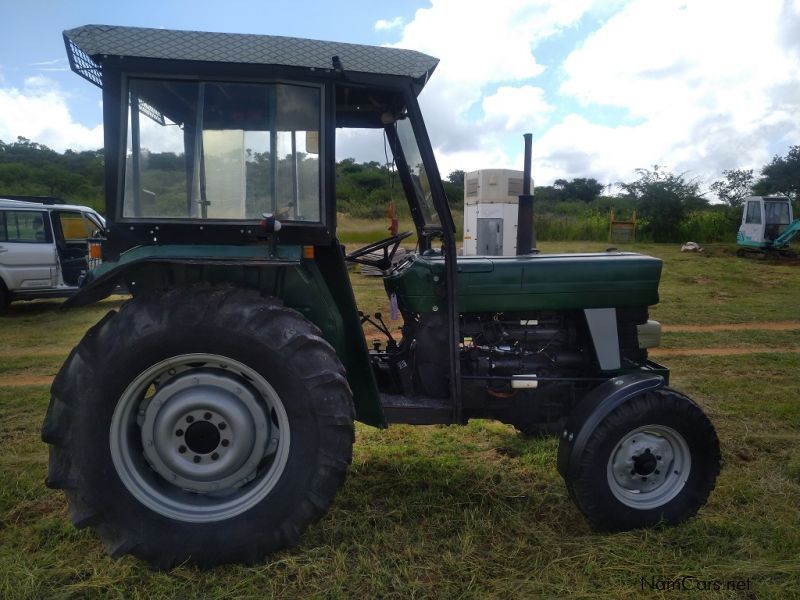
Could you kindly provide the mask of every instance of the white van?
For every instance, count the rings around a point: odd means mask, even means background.
[[[94,210],[88,207],[63,204],[57,198],[42,197],[0,196],[0,311],[12,301],[38,298],[67,297],[76,292],[81,278],[88,268],[88,240],[94,237],[103,236],[105,232],[105,219]]]

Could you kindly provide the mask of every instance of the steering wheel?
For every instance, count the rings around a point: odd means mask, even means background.
[[[352,262],[369,266],[385,271],[391,267],[391,262],[402,240],[407,238],[413,234],[409,230],[385,239],[369,244],[350,253],[345,256],[345,260]],[[370,254],[383,250],[383,256],[379,258],[369,257]]]

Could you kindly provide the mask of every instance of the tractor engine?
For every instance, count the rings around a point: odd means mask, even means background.
[[[461,376],[469,381],[473,381],[482,390],[501,394],[515,390],[532,390],[539,387],[532,377],[562,377],[577,376],[593,368],[593,357],[581,313],[564,311],[530,314],[501,313],[497,314],[467,314],[463,316],[460,328],[462,338],[461,355]],[[422,316],[412,325],[413,331],[404,331],[404,339],[413,339],[409,349],[410,360],[417,388],[430,397],[445,397],[448,392],[448,368],[447,355],[440,349],[446,345],[446,323],[444,315],[431,314]],[[514,376],[521,377],[515,381]]]
[[[600,371],[582,311],[540,311],[533,313],[467,313],[460,318],[462,397],[465,413],[472,417],[495,418],[528,430],[546,424],[552,428],[561,423],[579,397],[605,377]],[[447,326],[445,316],[433,313],[407,319],[399,355],[403,357],[402,364],[408,364],[406,388],[422,395],[433,398],[447,398],[449,368],[447,356],[441,349],[447,345]],[[622,368],[633,368],[645,364],[648,352],[640,347],[637,326],[647,322],[647,308],[617,309],[617,321]]]
[[[588,368],[591,356],[582,345],[583,332],[578,331],[576,315],[565,313],[549,313],[532,318],[528,315],[482,315],[463,323],[462,375],[469,375],[505,378],[517,376],[563,376],[566,372]],[[531,380],[511,381],[512,389],[531,389],[536,387],[536,382]]]

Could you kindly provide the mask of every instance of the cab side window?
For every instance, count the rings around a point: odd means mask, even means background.
[[[761,224],[761,212],[759,202],[747,202],[746,223],[751,224]]]
[[[0,211],[0,242],[7,241],[6,227],[5,222],[6,224],[6,216],[5,211]]]
[[[3,222],[0,222],[3,226],[3,231],[0,237],[4,241],[22,243],[48,243],[48,237],[45,225],[46,214],[42,212],[28,211],[5,211]]]

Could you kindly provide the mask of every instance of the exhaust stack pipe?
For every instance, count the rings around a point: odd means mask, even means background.
[[[534,226],[533,197],[530,184],[531,176],[532,134],[527,132],[524,136],[525,148],[524,162],[523,193],[518,198],[517,256],[526,255],[538,252],[536,246]]]

